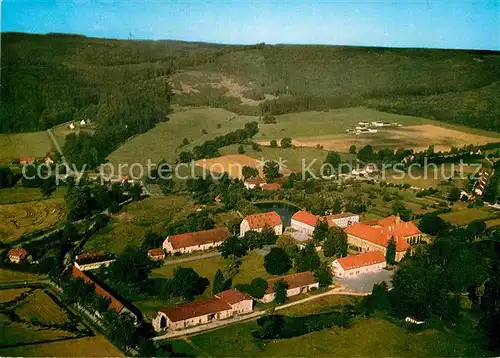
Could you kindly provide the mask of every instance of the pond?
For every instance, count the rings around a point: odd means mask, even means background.
[[[280,216],[285,227],[291,225],[291,219],[292,215],[300,209],[299,207],[291,204],[280,202],[264,202],[262,203],[254,203],[255,206],[259,208],[263,212],[276,211]]]

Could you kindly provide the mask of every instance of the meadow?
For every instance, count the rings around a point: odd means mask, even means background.
[[[5,283],[26,282],[43,279],[47,277],[46,275],[30,273],[18,271],[14,271],[2,268],[0,268],[0,282]]]
[[[13,187],[0,189],[0,205],[35,201],[47,199],[41,194],[40,188],[36,188],[24,187],[18,185]],[[59,186],[53,194],[49,197],[52,199],[60,199],[65,197],[66,191],[66,187]]]
[[[13,159],[18,159],[21,157],[43,157],[52,150],[52,143],[48,135],[45,131],[41,131],[37,132],[22,133],[10,134],[0,134],[0,164],[10,164]]]
[[[65,214],[65,204],[63,199],[47,199],[37,201],[0,205],[0,216],[4,219],[0,224],[0,233],[1,241],[5,243],[11,242],[17,240],[22,235],[41,230],[53,227],[64,220]]]
[[[492,219],[500,215],[500,212],[497,211],[496,213],[492,210],[485,207],[478,207],[476,208],[466,208],[462,210],[454,211],[449,213],[441,214],[440,217],[451,224],[457,226],[464,226],[469,224],[474,221],[480,220],[481,221],[485,221],[488,219]]]
[[[27,298],[23,300],[19,306],[14,311],[19,318],[24,321],[28,321],[34,319],[43,324],[49,325],[69,323],[68,315],[44,292],[40,289],[38,289],[29,294]]]

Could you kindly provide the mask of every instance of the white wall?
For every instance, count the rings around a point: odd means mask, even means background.
[[[375,264],[352,269],[346,270],[339,264],[337,260],[335,260],[332,266],[333,272],[336,277],[343,278],[354,277],[368,273],[380,271],[382,269],[386,266],[386,262],[379,263]]]
[[[248,222],[245,218],[241,223],[240,226],[240,237],[242,237],[246,234],[245,233],[251,230],[258,232],[260,232],[264,229],[262,228],[254,229],[250,229]],[[279,225],[278,225],[273,228],[276,234],[277,235],[281,235],[283,231],[283,228],[281,224]]]
[[[311,290],[311,288],[319,288],[319,283],[314,283],[309,285],[290,289],[287,290],[287,297],[298,295],[303,292],[307,292]],[[271,293],[265,294],[262,299],[259,300],[263,302],[264,303],[268,303],[273,301],[275,297],[275,293],[273,292]]]
[[[74,266],[81,271],[95,270],[96,269],[100,268],[101,266],[108,267],[111,263],[115,261],[114,259],[112,260],[110,260],[93,263],[86,264],[80,265],[75,261]]]
[[[312,235],[314,231],[315,227],[313,226],[308,225],[302,222],[292,219],[291,222],[291,227],[296,230],[307,234],[310,235]]]
[[[168,253],[172,253],[172,254],[177,252],[184,253],[189,253],[195,251],[207,250],[216,247],[220,246],[222,243],[222,241],[200,245],[187,247],[186,248],[174,249],[169,241],[169,237],[167,237],[167,238],[163,243],[163,249]]]

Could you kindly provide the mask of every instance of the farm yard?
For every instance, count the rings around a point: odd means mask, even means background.
[[[0,163],[5,164],[10,164],[13,159],[23,157],[42,157],[52,150],[52,143],[48,135],[44,130],[39,132],[34,132],[11,134],[0,134]]]
[[[20,203],[14,204],[0,205],[0,215],[3,219],[0,225],[0,235],[2,243],[7,243],[17,240],[21,235],[30,233],[35,231],[49,228],[61,223],[65,216],[65,204],[63,199],[47,199],[38,201]]]

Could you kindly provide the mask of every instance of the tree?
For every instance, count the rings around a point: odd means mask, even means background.
[[[251,177],[255,177],[259,175],[259,172],[257,168],[247,166],[243,166],[242,170],[242,174],[245,180]]]
[[[235,236],[231,236],[222,243],[219,247],[220,252],[222,257],[227,258],[231,256],[237,257],[241,257],[246,256],[247,248],[239,238]]]
[[[15,182],[14,175],[12,171],[9,167],[5,166],[0,166],[0,188],[5,188],[13,186]]]
[[[386,258],[386,262],[392,265],[396,263],[396,242],[394,238],[395,237],[391,237],[388,242],[385,258]]]
[[[267,281],[262,278],[254,278],[251,283],[252,284],[240,284],[236,286],[236,289],[242,292],[248,293],[251,296],[258,299],[262,298],[265,294],[266,291],[268,287],[268,285]]]
[[[215,274],[213,284],[212,294],[215,295],[220,292],[224,291],[225,287],[225,281],[223,273],[220,269],[218,269]]]
[[[277,247],[282,249],[286,252],[289,257],[293,257],[297,254],[298,250],[298,247],[295,240],[292,236],[288,235],[282,235],[277,239],[276,244]]]
[[[277,141],[275,140],[271,140],[270,143],[270,147],[276,148],[277,146]]]
[[[145,250],[129,246],[125,248],[122,254],[118,256],[114,262],[109,266],[110,274],[110,279],[115,282],[126,283],[136,285],[145,281],[152,269],[152,263],[148,257]]]
[[[295,261],[295,268],[297,272],[313,271],[320,266],[320,259],[318,254],[313,243],[309,242],[304,248],[305,249],[300,250]]]
[[[264,242],[263,238],[262,233],[256,231],[250,230],[245,233],[244,237],[240,239],[245,247],[249,249],[249,250],[253,250],[258,248],[262,248],[264,246]]]
[[[194,158],[194,156],[192,152],[186,151],[181,151],[179,155],[179,161],[182,163],[186,163],[191,162]]]
[[[369,162],[369,161],[373,160],[374,156],[373,147],[370,145],[366,145],[366,146],[362,148],[358,151],[357,158],[363,161]]]
[[[287,296],[288,283],[285,280],[281,279],[275,283],[273,288],[275,293],[274,302],[277,304],[281,304],[285,303]]]
[[[392,211],[393,215],[399,215],[402,220],[405,221],[411,221],[412,219],[413,213],[411,209],[405,207],[403,203],[401,201],[397,200],[395,202],[394,200],[392,207]]]
[[[280,144],[282,148],[291,148],[292,146],[292,139],[288,137],[284,137],[283,139],[282,137]]]
[[[333,214],[337,214],[342,212],[342,203],[341,199],[337,198],[336,198],[333,204],[332,210]]]
[[[175,267],[174,272],[171,282],[172,293],[176,296],[181,296],[188,300],[192,300],[195,295],[199,295],[203,293],[208,285],[208,281],[206,278],[200,277],[198,273],[192,268]]]
[[[277,178],[281,177],[279,164],[275,161],[266,161],[266,162],[263,169],[264,175],[267,181],[272,181]]]
[[[188,139],[187,138],[183,138],[182,145],[183,146],[185,146],[189,144],[190,143]]]
[[[260,234],[261,238],[261,241],[263,245],[272,245],[276,244],[278,237],[272,227],[268,226],[264,227]]]
[[[352,154],[356,154],[356,147],[355,145],[351,145],[349,148],[349,153]]]
[[[334,256],[339,257],[344,257],[347,253],[348,245],[347,238],[347,234],[339,227],[334,226],[334,227],[329,228],[328,232],[328,236],[323,244],[323,252],[326,257],[332,257]]]
[[[459,200],[460,198],[461,191],[460,189],[456,187],[452,187],[449,192],[448,197],[447,199],[451,202],[455,202]]]
[[[314,271],[314,277],[317,282],[318,282],[320,287],[327,287],[331,285],[333,281],[332,271],[331,269],[326,262],[323,262]]]
[[[315,242],[322,242],[326,237],[328,233],[329,227],[327,222],[324,218],[323,220],[319,220],[313,232],[313,238]]]
[[[467,231],[472,234],[476,239],[477,237],[477,236],[485,233],[487,228],[487,226],[485,222],[483,221],[478,220],[471,222],[467,227]]]
[[[435,213],[428,213],[423,215],[420,219],[419,223],[419,227],[422,232],[435,236],[437,234],[444,231],[448,228],[448,224],[441,218]]]
[[[129,191],[129,194],[132,199],[132,200],[136,201],[140,200],[142,193],[142,186],[138,183],[134,183],[131,187]]]
[[[274,247],[264,258],[264,266],[267,272],[273,275],[282,275],[289,271],[292,265],[290,258],[283,249]]]
[[[52,176],[48,178],[41,181],[40,190],[41,194],[45,197],[49,197],[56,189],[56,187],[55,178]]]
[[[243,154],[245,153],[245,149],[244,149],[243,145],[239,145],[238,148],[238,154]]]
[[[500,351],[500,263],[497,259],[494,265],[492,274],[485,285],[484,293],[481,298],[481,302],[480,306],[483,316],[480,321],[479,326],[489,340],[490,348],[495,351]]]
[[[126,314],[120,314],[112,309],[108,309],[103,316],[103,321],[106,327],[106,330],[110,339],[113,342],[126,351],[135,347],[138,341],[139,336],[132,317]]]

